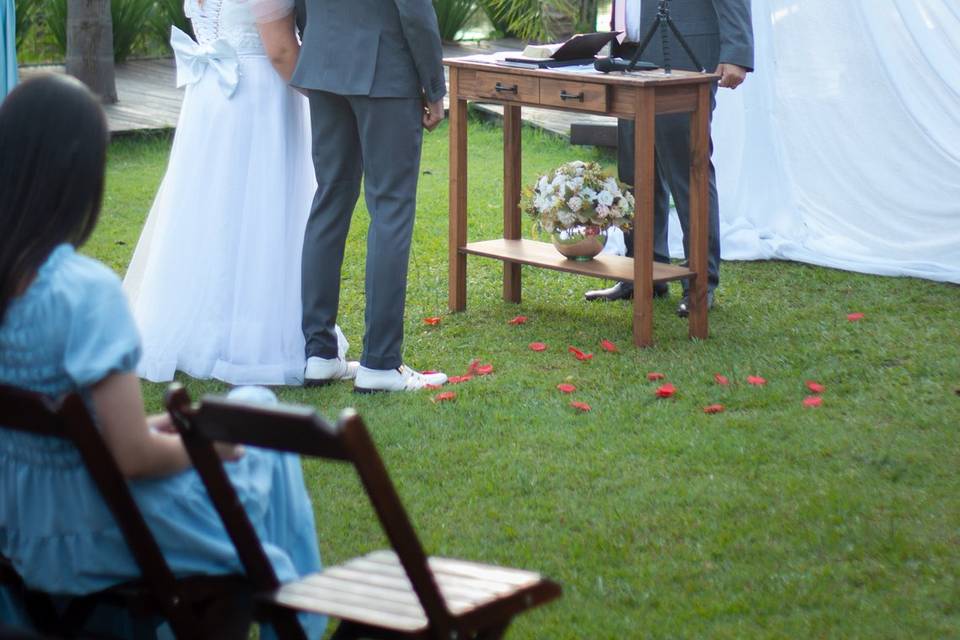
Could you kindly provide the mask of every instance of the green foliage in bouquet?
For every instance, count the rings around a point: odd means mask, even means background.
[[[634,214],[634,197],[628,188],[594,162],[573,161],[564,164],[548,174],[541,175],[535,185],[525,189],[521,201],[521,207],[535,222],[538,228],[550,234],[560,231],[583,226],[594,226],[602,230],[614,226],[622,228],[629,227]]]

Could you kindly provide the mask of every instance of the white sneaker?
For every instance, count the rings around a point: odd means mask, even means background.
[[[404,365],[395,369],[381,370],[359,366],[354,385],[354,391],[361,393],[371,393],[381,391],[411,391],[420,389],[430,386],[441,386],[447,381],[447,375],[438,372],[428,373],[420,373]]]
[[[323,386],[337,380],[351,380],[355,378],[360,365],[358,361],[348,361],[338,357],[329,359],[317,357],[308,357],[304,375],[304,385],[308,387]]]

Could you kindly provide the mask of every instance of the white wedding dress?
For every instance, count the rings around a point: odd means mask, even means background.
[[[187,85],[166,174],[153,204],[123,283],[143,338],[143,355],[137,370],[140,376],[153,381],[170,381],[176,369],[198,378],[215,378],[234,384],[301,384],[305,361],[301,317],[301,256],[304,228],[316,186],[310,152],[311,137],[306,99],[288,87],[267,59],[247,0],[185,0],[185,13],[192,22],[197,42],[175,28],[171,41],[177,56],[178,85]],[[341,356],[349,345],[338,328]]]

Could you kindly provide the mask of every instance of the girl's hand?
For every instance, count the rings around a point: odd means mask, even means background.
[[[221,460],[229,462],[239,460],[244,455],[245,451],[243,445],[231,443],[215,442],[214,447]]]

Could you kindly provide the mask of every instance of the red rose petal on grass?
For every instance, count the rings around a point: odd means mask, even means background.
[[[668,398],[673,396],[676,392],[676,387],[669,383],[665,383],[667,384],[662,385],[656,389],[655,394],[658,398]]]
[[[561,392],[569,394],[573,392],[577,389],[574,385],[566,383],[559,383],[556,388]]]
[[[757,386],[762,386],[766,384],[766,379],[762,377],[758,376],[751,376],[753,375],[747,377],[747,382],[752,385]]]
[[[826,388],[822,385],[814,381],[808,380],[805,381],[805,385],[812,393],[816,394],[820,394],[824,392]]]
[[[422,321],[428,325],[439,325],[441,322],[441,317],[427,317]]]
[[[603,339],[600,344],[603,349],[608,352],[614,353],[618,352],[616,345],[609,340]]]
[[[848,321],[855,322],[861,320],[865,317],[863,312],[856,312],[855,313],[851,313],[846,316]]]
[[[530,350],[534,351],[539,352],[545,351],[547,348],[547,344],[540,342],[533,342],[528,345]]]
[[[647,374],[647,381],[655,381],[663,379],[666,377],[665,374],[658,372],[651,372]]]
[[[476,374],[482,376],[488,375],[493,372],[494,368],[492,364],[484,364],[476,367]]]
[[[568,351],[574,355],[578,360],[582,361],[586,361],[592,359],[593,354],[583,352],[575,347],[569,345]]]
[[[725,409],[724,405],[720,404],[710,404],[703,408],[704,413],[709,414],[714,414],[719,413],[724,411]]]
[[[468,381],[473,378],[473,374],[468,374],[460,376],[452,376],[448,378],[448,383],[456,384]]]
[[[715,374],[714,377],[715,382],[720,385],[725,386],[729,385],[730,383],[729,379],[725,376],[721,374]]]
[[[433,402],[437,403],[452,400],[456,398],[456,392],[450,391],[439,393],[432,397]]]
[[[520,325],[526,323],[528,318],[525,316],[519,315],[508,321],[508,324],[515,325]]]
[[[577,401],[573,401],[569,404],[576,409],[582,412],[587,412],[591,411],[591,406],[584,402]]]
[[[477,374],[477,369],[480,365],[480,359],[475,359],[470,362],[468,367],[467,374]]]
[[[803,401],[803,406],[812,408],[821,406],[823,401],[822,397],[818,396],[807,396]]]

